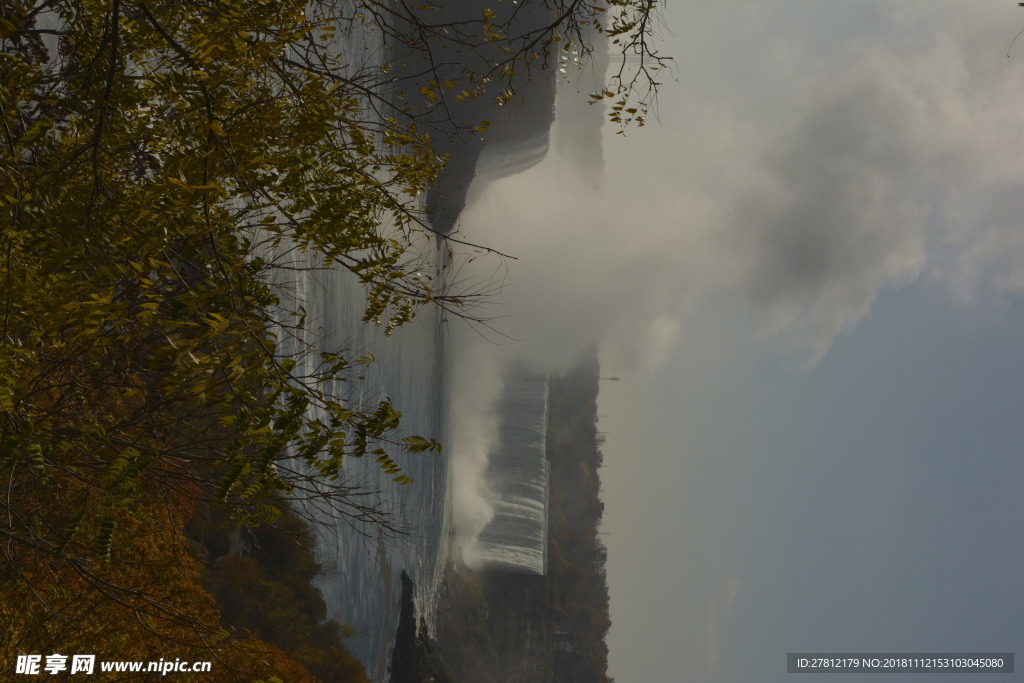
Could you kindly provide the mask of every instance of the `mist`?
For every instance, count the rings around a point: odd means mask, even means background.
[[[455,542],[466,556],[471,556],[477,538],[493,517],[493,493],[488,490],[485,480],[488,456],[495,444],[497,436],[497,417],[494,411],[494,403],[501,390],[500,366],[489,356],[487,347],[467,342],[465,335],[473,335],[472,331],[464,328],[456,328],[448,345],[452,378],[449,402],[448,448],[452,459],[452,510]]]
[[[511,261],[480,255],[469,268],[501,285],[487,312],[493,326],[459,341],[459,348],[485,347],[478,357],[500,364],[512,358],[560,370],[595,342],[607,372],[645,383],[686,348],[689,329],[715,323],[719,308],[742,312],[753,335],[798,373],[816,367],[839,335],[849,334],[869,316],[880,293],[929,278],[962,304],[1024,292],[1019,264],[1024,242],[1017,225],[1024,175],[1015,156],[1022,96],[1015,84],[1020,61],[1008,60],[1001,44],[988,51],[967,51],[957,32],[943,28],[968,9],[911,2],[880,29],[881,3],[864,2],[840,12],[813,9],[783,22],[756,3],[742,3],[749,11],[702,5],[681,8],[665,21],[683,32],[670,39],[677,66],[663,84],[657,116],[622,136],[608,123],[598,135],[580,137],[579,128],[594,125],[563,108],[556,119],[551,152],[534,168],[476,189],[459,223],[460,236],[516,257]],[[472,402],[478,425],[493,425],[489,399]],[[993,30],[999,20],[993,12],[987,27],[976,21],[974,31]],[[464,390],[484,392],[473,372]],[[914,40],[879,40],[879,34],[915,36]],[[706,36],[727,34],[731,40],[711,44]],[[559,149],[571,130],[572,154]],[[484,519],[461,509],[462,522]]]
[[[515,340],[495,339],[511,353],[527,358],[548,358],[559,368],[595,341],[618,371],[656,372],[713,301],[728,300],[747,309],[762,339],[773,339],[803,367],[814,366],[838,336],[857,328],[882,290],[903,287],[925,276],[940,278],[953,296],[963,300],[1024,289],[1015,264],[1024,247],[1014,218],[1020,215],[1022,173],[1010,140],[1019,138],[1022,97],[1014,85],[1019,68],[998,45],[988,52],[967,52],[954,31],[938,29],[953,18],[924,8],[897,13],[887,32],[917,36],[916,40],[864,47],[864,34],[877,29],[877,3],[861,3],[853,15],[841,13],[843,40],[800,25],[762,27],[762,12],[733,25],[739,10],[691,6],[665,21],[703,33],[725,21],[736,34],[728,44],[709,46],[696,32],[675,37],[677,67],[662,87],[657,120],[619,135],[611,123],[590,140],[592,154],[583,155],[578,128],[595,126],[575,111],[558,111],[549,156],[525,173],[495,181],[478,191],[460,220],[461,233],[473,241],[512,255],[495,310],[497,331]],[[758,61],[741,60],[730,52],[738,41]],[[560,153],[558,141],[574,138],[573,154]],[[922,13],[937,27],[934,32],[919,30]],[[817,28],[818,12],[810,11],[805,22]],[[584,93],[570,93],[586,111]],[[991,266],[994,278],[978,277]]]

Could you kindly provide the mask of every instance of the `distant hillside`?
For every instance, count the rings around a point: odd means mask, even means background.
[[[607,647],[604,640],[610,625],[608,589],[605,570],[607,550],[597,533],[605,506],[600,499],[601,484],[598,470],[603,462],[597,425],[597,400],[600,371],[596,349],[591,349],[567,375],[551,382],[548,450],[551,467],[551,489],[549,520],[549,578],[560,623],[561,643],[568,643],[578,657],[561,656],[556,659],[564,664],[562,674],[573,673],[554,679],[566,683],[595,683],[607,681]]]

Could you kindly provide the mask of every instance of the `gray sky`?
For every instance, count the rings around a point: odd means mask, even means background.
[[[475,239],[520,256],[508,272],[501,329],[557,360],[599,338],[604,369],[624,379],[601,388],[601,428],[609,433],[603,477],[612,603],[611,672],[619,681],[783,681],[787,651],[1015,651],[1024,636],[1024,543],[1016,532],[1023,517],[1024,347],[1024,42],[1009,60],[1005,49],[1024,22],[1015,2],[754,0],[670,5],[658,35],[677,67],[662,89],[659,122],[606,140],[604,192],[596,192],[556,158],[492,186],[462,219]]]

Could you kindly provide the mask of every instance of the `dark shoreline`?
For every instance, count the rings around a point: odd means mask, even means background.
[[[400,618],[388,673],[390,683],[458,683],[438,655],[436,642],[430,638],[424,619],[418,616],[413,595],[414,583],[404,570],[401,576],[402,589]]]

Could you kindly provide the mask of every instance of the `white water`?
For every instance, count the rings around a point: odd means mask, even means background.
[[[488,458],[488,464],[484,477],[485,486],[492,494],[493,517],[471,546],[465,549],[465,561],[472,566],[516,572],[546,574],[548,487],[548,470],[546,446],[548,379],[546,374],[517,368],[506,373],[504,386],[495,408],[499,422],[497,440]]]

